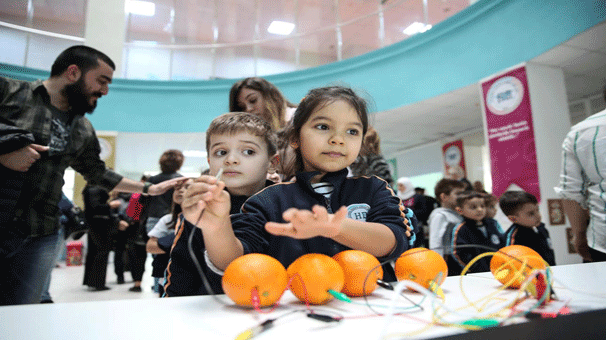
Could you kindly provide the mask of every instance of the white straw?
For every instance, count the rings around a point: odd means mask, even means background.
[[[221,180],[221,177],[224,171],[223,167],[222,169],[221,167],[215,176],[217,179],[217,181]]]

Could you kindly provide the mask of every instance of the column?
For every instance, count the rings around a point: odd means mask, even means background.
[[[566,235],[566,229],[570,226],[567,220],[566,225],[550,226],[547,203],[549,199],[557,198],[553,188],[559,184],[559,176],[561,164],[561,149],[562,143],[571,126],[567,96],[563,73],[562,69],[538,64],[528,63],[526,67],[534,127],[536,149],[541,197],[540,210],[543,220],[550,234],[556,256],[557,265],[579,263],[582,259],[576,254],[569,254]]]
[[[85,44],[101,51],[106,54],[113,60],[116,65],[116,70],[113,76],[122,77],[122,67],[123,45],[125,40],[126,26],[125,3],[128,0],[88,0],[86,12]]]

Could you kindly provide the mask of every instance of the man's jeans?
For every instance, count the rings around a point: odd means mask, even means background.
[[[56,231],[54,234],[36,237],[23,237],[11,232],[6,232],[0,237],[5,239],[0,242],[0,293],[0,305],[30,304],[39,303],[47,279],[55,265],[57,254],[56,252],[59,240],[59,235]]]

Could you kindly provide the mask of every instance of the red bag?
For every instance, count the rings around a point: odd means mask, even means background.
[[[140,193],[135,193],[131,195],[126,211],[126,215],[132,219],[134,222],[139,221],[142,208],[143,207],[139,200],[141,195]]]

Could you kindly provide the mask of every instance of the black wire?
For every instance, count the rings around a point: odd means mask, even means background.
[[[384,314],[374,309],[368,300],[368,295],[366,291],[366,285],[370,276],[373,272],[375,270],[392,261],[393,260],[387,260],[372,268],[367,274],[364,281],[363,288],[363,295],[365,303],[370,310],[377,315],[380,316],[384,315]],[[407,300],[414,306],[411,307],[417,307],[423,310],[423,308],[420,304],[413,301],[405,295],[400,294],[403,298]],[[381,282],[386,284],[391,287],[391,289],[384,287],[382,283],[378,285],[389,290],[393,290],[390,284],[381,280]]]
[[[199,274],[205,288],[209,296],[210,295],[216,300],[223,304],[227,304],[226,302],[219,298],[212,288],[206,276],[203,271],[199,262],[193,250],[192,242],[194,234],[199,228],[193,226],[190,234],[188,238],[188,250],[191,258]],[[182,227],[184,228],[186,227],[185,222]],[[199,233],[202,233],[201,229]]]

